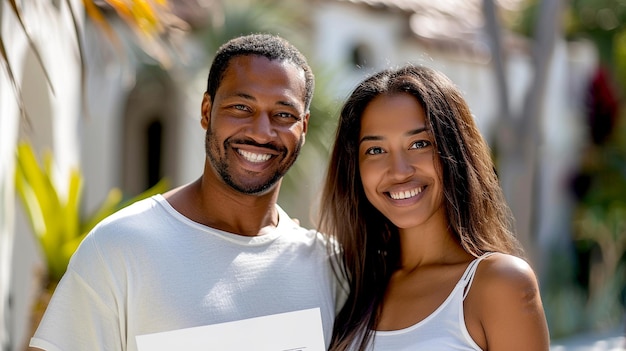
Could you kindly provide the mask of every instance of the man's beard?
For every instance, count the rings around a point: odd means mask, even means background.
[[[219,144],[215,135],[212,131],[207,130],[205,144],[206,154],[212,166],[226,184],[235,190],[243,194],[252,195],[260,195],[271,189],[286,173],[296,160],[303,144],[303,135],[299,140],[292,155],[288,158],[284,158],[280,166],[270,178],[266,182],[258,184],[243,184],[235,180],[229,170],[229,165],[226,158],[228,148],[232,150],[231,143],[254,145],[258,147],[268,148],[279,152],[279,156],[285,156],[288,152],[285,147],[273,144],[259,144],[249,139],[240,139],[232,140],[228,137],[223,143],[224,154],[220,156],[220,151]],[[253,179],[255,175],[248,176]]]

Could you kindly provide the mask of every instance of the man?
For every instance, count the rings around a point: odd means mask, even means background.
[[[320,308],[326,347],[330,340],[335,308],[335,283],[324,244],[315,231],[307,231],[295,224],[277,204],[281,179],[296,159],[305,140],[314,85],[313,74],[303,55],[284,39],[272,35],[256,34],[232,39],[218,50],[209,74],[207,89],[201,104],[201,125],[206,131],[206,157],[203,175],[198,180],[171,191],[134,204],[104,220],[85,239],[70,262],[67,272],[57,288],[40,326],[31,341],[30,346],[47,350],[137,350],[137,336],[160,333],[294,311]]]

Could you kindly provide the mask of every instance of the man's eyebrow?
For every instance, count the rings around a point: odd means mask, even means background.
[[[294,103],[290,101],[278,101],[277,104],[283,106],[292,108],[297,109],[297,105]]]
[[[234,96],[242,98],[248,100],[253,101],[257,101],[257,99],[253,96],[246,93],[240,92],[234,94]],[[295,102],[280,100],[275,103],[279,105],[292,108],[297,109],[297,104],[293,103]]]
[[[367,136],[363,136],[359,141],[359,145],[360,144],[365,141],[376,141],[384,139],[380,136],[372,135],[365,135]],[[410,136],[419,134],[428,130],[429,129],[425,126],[412,130],[408,131],[404,134],[407,136]]]
[[[248,100],[256,101],[256,98],[253,96],[246,93],[241,92],[237,92],[233,94],[225,97],[226,99],[236,97],[242,98]]]

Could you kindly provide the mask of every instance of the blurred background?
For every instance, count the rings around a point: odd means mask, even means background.
[[[433,67],[447,74],[462,90],[492,151],[505,194],[515,216],[517,233],[538,276],[551,334],[555,343],[582,335],[623,335],[626,292],[626,124],[623,107],[626,84],[626,2],[622,0],[239,0],[0,0],[0,351],[23,350],[52,291],[80,240],[97,221],[134,200],[193,181],[201,175],[204,159],[204,132],[200,125],[200,106],[213,53],[224,42],[243,33],[263,32],[279,34],[294,43],[307,56],[317,78],[307,142],[300,157],[283,182],[280,205],[307,227],[314,227],[318,196],[341,103],[362,78],[381,69],[410,62]]]

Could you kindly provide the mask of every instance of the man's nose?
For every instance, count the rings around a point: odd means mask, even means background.
[[[274,138],[276,133],[272,124],[271,118],[268,113],[262,112],[253,117],[251,126],[249,127],[250,132],[250,136],[256,141],[261,144],[266,143],[270,141]]]

